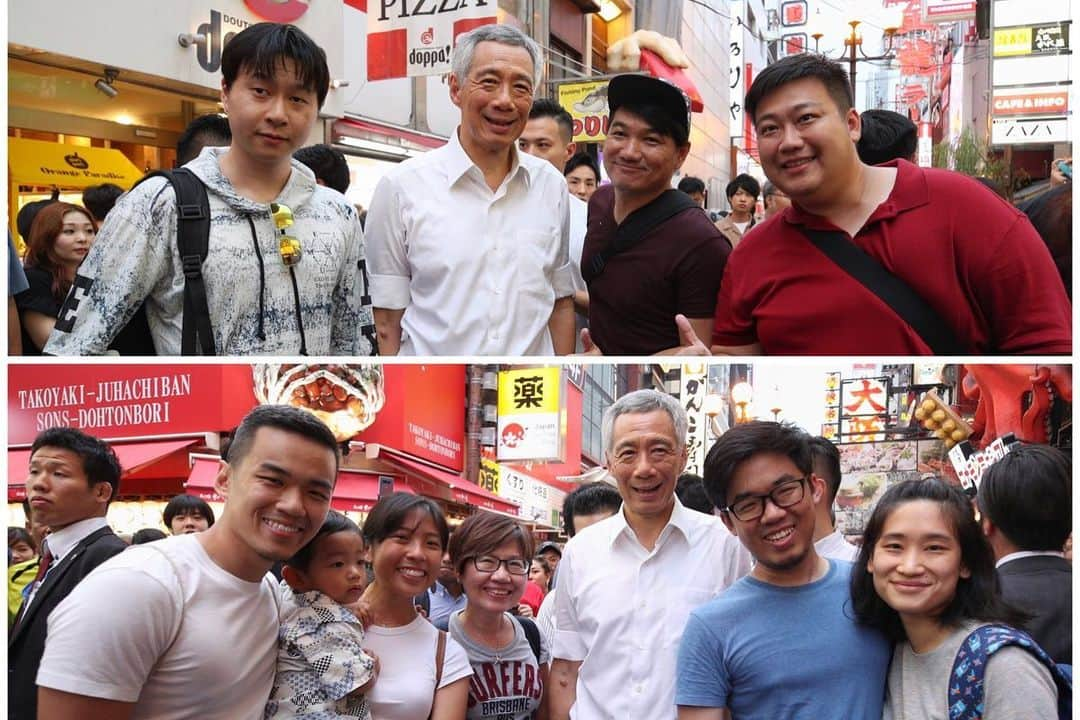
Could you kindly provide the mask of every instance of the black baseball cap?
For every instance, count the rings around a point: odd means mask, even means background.
[[[621,74],[611,79],[608,86],[608,96],[609,118],[613,118],[617,109],[625,104],[638,105],[651,105],[660,107],[669,117],[689,135],[691,120],[691,104],[688,95],[680,88],[668,80],[641,74]]]

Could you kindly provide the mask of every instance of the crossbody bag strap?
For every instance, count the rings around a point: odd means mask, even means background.
[[[443,668],[445,656],[447,632],[441,630],[437,630],[438,633],[436,647],[436,654],[435,658],[436,670],[435,687],[433,693],[432,708],[433,713],[435,697],[438,693],[443,673]],[[429,720],[431,717],[431,713],[429,713]]]
[[[888,270],[878,261],[852,242],[841,231],[828,231],[799,227],[809,241],[838,266],[891,308],[896,315],[911,327],[936,355],[952,356],[965,354],[954,336],[950,327],[924,299],[903,280]]]
[[[619,225],[613,242],[592,257],[590,265],[582,270],[588,273],[587,281],[599,276],[612,258],[636,244],[647,234],[662,222],[691,207],[697,207],[696,203],[686,194],[670,188],[649,204],[633,212]]]

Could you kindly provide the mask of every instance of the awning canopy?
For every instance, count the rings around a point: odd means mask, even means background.
[[[195,439],[180,439],[142,442],[110,445],[118,457],[122,470],[120,490],[122,494],[134,494],[122,483],[124,478],[145,468],[180,450],[185,449],[202,441]],[[8,502],[21,502],[26,496],[25,482],[27,478],[31,449],[8,450]]]
[[[420,483],[415,489],[422,494],[459,503],[502,512],[517,517],[519,508],[516,504],[477,485],[454,473],[420,461],[381,445],[378,458],[405,472],[407,482],[412,481]]]
[[[339,470],[331,505],[333,509],[340,511],[369,512],[377,502],[379,497],[379,474],[343,468]],[[224,502],[225,499],[214,491],[214,483],[220,467],[220,460],[216,457],[210,456],[192,455],[192,469],[186,484],[186,492],[210,502]],[[415,494],[413,490],[402,482],[394,482],[394,490]]]
[[[8,138],[8,155],[11,184],[67,188],[83,188],[104,183],[112,183],[128,189],[144,175],[121,151],[114,149],[78,146],[45,141],[16,138]]]

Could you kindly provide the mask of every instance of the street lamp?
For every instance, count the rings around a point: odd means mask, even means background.
[[[731,400],[737,406],[736,423],[738,424],[745,423],[749,421],[746,408],[751,402],[753,395],[753,387],[747,382],[743,381],[738,383],[731,388]]]
[[[850,34],[844,39],[845,53],[837,59],[842,61],[846,59],[849,64],[849,81],[853,103],[856,96],[856,78],[857,62],[868,61],[891,60],[895,57],[892,52],[894,38],[899,29],[899,22],[889,24],[884,30],[887,40],[884,52],[880,55],[871,56],[866,54],[862,48],[862,36],[858,29],[862,21],[854,19],[847,22],[851,27]],[[819,42],[824,35],[820,30],[811,34],[815,42],[815,53],[819,53]]]

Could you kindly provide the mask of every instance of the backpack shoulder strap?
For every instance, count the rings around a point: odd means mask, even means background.
[[[185,278],[181,349],[182,355],[216,355],[202,266],[208,254],[210,227],[210,215],[208,195],[205,186],[199,178],[187,168],[180,167],[172,170],[154,171],[141,179],[140,183],[151,177],[162,177],[172,184],[176,196],[177,208],[177,247]]]
[[[518,616],[514,616],[517,621],[522,627],[538,665],[541,663],[541,641],[539,629],[534,621],[528,618]]]
[[[696,203],[686,194],[677,190],[669,189],[647,205],[633,212],[623,220],[616,231],[614,241],[591,258],[591,264],[582,270],[589,275],[585,278],[588,282],[601,274],[609,261],[615,256],[636,244],[657,226],[677,214],[692,207],[697,207]]]
[[[436,676],[435,691],[438,691],[443,672],[447,639],[447,632],[438,629],[438,634],[436,646],[436,654],[435,658],[436,664]]]
[[[1003,647],[1016,646],[1025,649],[1040,661],[1049,671],[1058,691],[1059,714],[1065,718],[1071,717],[1071,679],[1027,633],[1005,625],[984,625],[974,630],[965,638],[957,652],[950,675],[948,695],[949,720],[981,720],[984,707],[984,681],[986,665],[991,655]]]
[[[169,642],[165,649],[158,657],[155,667],[162,662],[180,636],[184,621],[185,614],[184,609],[186,601],[186,593],[180,571],[172,557],[159,547],[155,547],[153,543],[146,543],[145,547],[152,550],[165,559],[172,571],[176,581],[172,588],[181,610],[180,620],[176,625]]]

